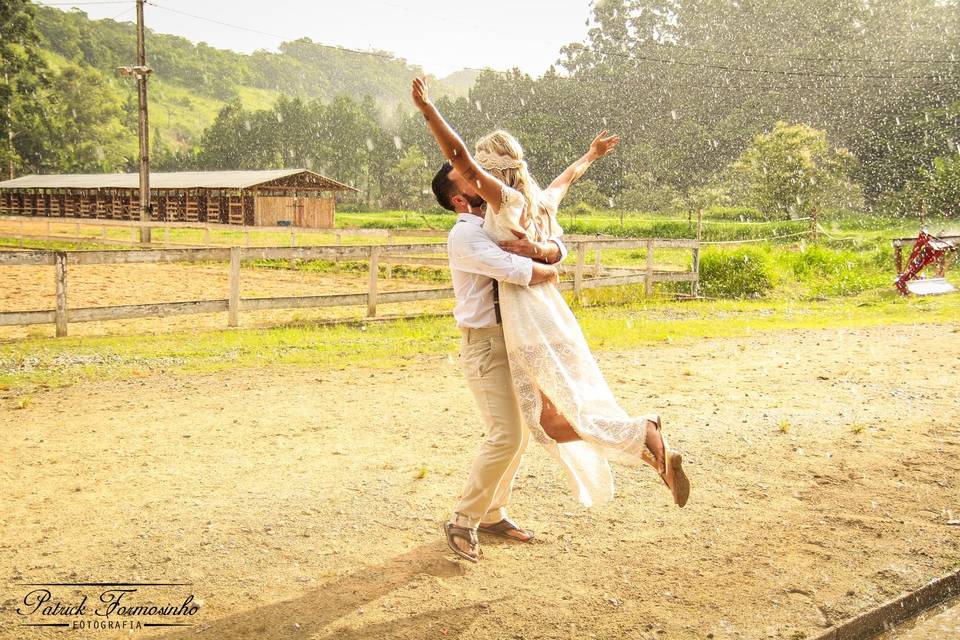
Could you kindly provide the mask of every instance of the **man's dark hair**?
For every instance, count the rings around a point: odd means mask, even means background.
[[[450,180],[449,175],[453,168],[450,162],[444,162],[434,177],[432,183],[432,190],[438,203],[444,208],[450,211],[456,211],[452,201],[452,197],[457,194],[457,187],[454,182]]]

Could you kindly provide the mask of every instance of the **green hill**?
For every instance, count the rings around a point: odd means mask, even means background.
[[[406,110],[410,80],[424,70],[386,52],[358,53],[316,43],[307,38],[281,43],[278,52],[258,51],[248,55],[193,42],[178,36],[146,31],[147,63],[155,70],[149,85],[151,132],[159,132],[163,143],[174,149],[191,147],[228,101],[238,101],[249,110],[269,109],[280,95],[328,101],[341,94],[358,100],[371,95],[384,117],[391,117],[398,105]],[[117,78],[116,67],[135,63],[135,25],[110,19],[92,20],[81,10],[62,11],[51,7],[35,6],[36,21],[48,64],[58,71],[71,64],[91,68],[102,75],[103,84],[128,106],[128,115],[136,107],[134,82]],[[478,72],[463,70],[434,81],[432,87],[437,95],[466,96]]]

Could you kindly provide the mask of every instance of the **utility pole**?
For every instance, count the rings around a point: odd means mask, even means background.
[[[140,71],[137,75],[138,85],[139,113],[140,177],[140,222],[150,222],[150,209],[148,139],[147,86],[147,77],[150,71],[146,66],[144,38],[144,0],[136,0],[137,13],[137,65]],[[151,227],[141,227],[140,234],[141,243],[151,243]]]
[[[13,131],[13,125],[11,104],[14,94],[10,86],[10,98],[7,102],[5,111],[7,126],[8,163],[8,179],[14,179],[14,147],[13,142],[15,135]],[[4,72],[4,82],[9,88],[10,84],[8,73]]]
[[[121,76],[133,76],[137,79],[138,91],[139,158],[140,214],[140,221],[146,223],[150,222],[149,161],[147,94],[147,79],[152,70],[146,66],[144,38],[144,20],[143,7],[146,0],[135,0],[136,4],[137,28],[137,65],[133,67],[119,67],[118,71]],[[140,243],[151,243],[151,228],[143,225],[140,229]]]

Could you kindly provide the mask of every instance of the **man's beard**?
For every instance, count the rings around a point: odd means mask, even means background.
[[[475,195],[471,196],[466,194],[462,194],[467,201],[471,208],[481,208],[486,204],[482,197]]]

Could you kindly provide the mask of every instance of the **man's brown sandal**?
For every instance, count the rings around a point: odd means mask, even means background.
[[[445,522],[444,527],[445,534],[449,546],[456,554],[472,562],[477,563],[483,556],[483,551],[479,547],[479,543],[476,531],[472,528],[460,526],[450,522]],[[473,556],[459,548],[454,542],[455,537],[467,540],[471,547],[476,550],[478,556]]]
[[[479,526],[479,530],[498,536],[522,542],[528,542],[533,539],[534,535],[532,531],[527,529],[523,529],[507,518],[505,518],[498,522],[487,525],[482,522]],[[519,531],[528,537],[524,539],[508,533],[512,530]]]

